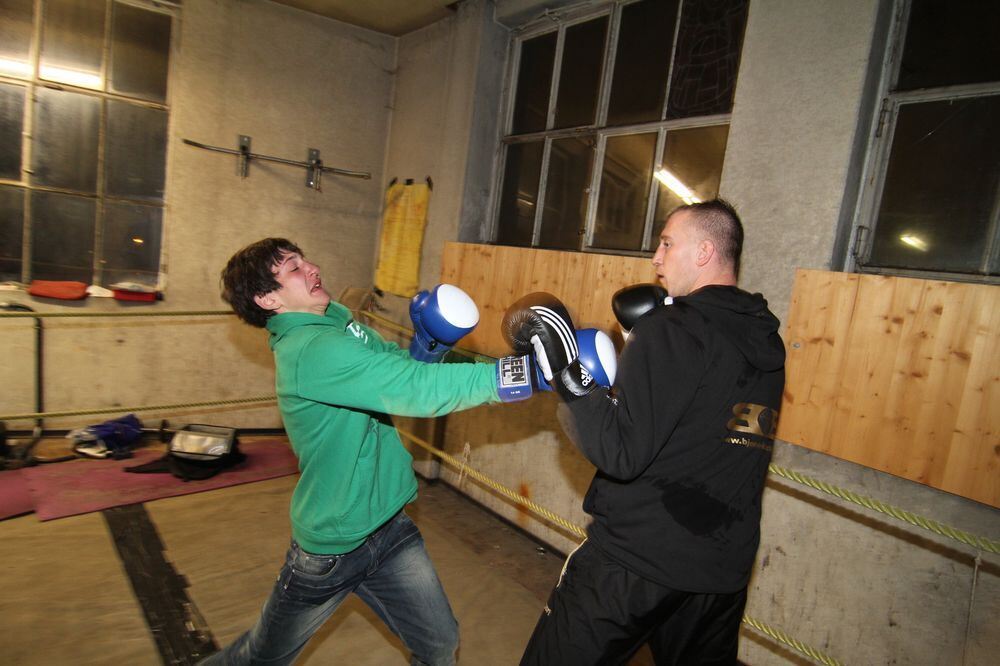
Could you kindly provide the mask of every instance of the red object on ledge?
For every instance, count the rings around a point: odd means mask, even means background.
[[[122,301],[131,301],[152,302],[157,300],[160,298],[160,294],[154,291],[148,292],[133,291],[118,289],[112,289],[114,299]]]
[[[33,296],[66,300],[81,300],[87,297],[87,285],[81,282],[71,281],[61,281],[33,280],[29,286],[28,293]]]

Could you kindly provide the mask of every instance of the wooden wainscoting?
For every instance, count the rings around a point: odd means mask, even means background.
[[[480,323],[472,334],[463,339],[461,346],[481,353],[497,356],[511,352],[500,334],[500,320],[508,306],[522,296],[535,291],[550,292],[566,304],[577,328],[596,327],[615,337],[619,329],[611,308],[611,297],[618,289],[632,284],[655,281],[655,275],[649,258],[447,242],[442,257],[441,281],[458,286],[471,295],[480,310]]]
[[[995,286],[799,269],[796,274],[785,341],[788,352],[786,389],[777,432],[781,439],[998,507],[1000,498],[1000,287]]]

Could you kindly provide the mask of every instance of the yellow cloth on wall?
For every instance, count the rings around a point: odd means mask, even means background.
[[[379,259],[375,274],[375,286],[379,289],[404,297],[412,297],[418,291],[420,258],[431,189],[426,183],[401,184],[394,183],[387,189],[379,249]]]

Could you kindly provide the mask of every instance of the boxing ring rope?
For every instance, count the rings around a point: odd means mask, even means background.
[[[768,468],[770,472],[783,478],[918,527],[977,549],[977,563],[983,551],[995,554],[1000,553],[1000,542],[966,532],[919,515],[771,463]],[[587,537],[584,529],[541,506],[411,433],[396,428],[400,435],[481,484],[521,506],[533,514],[581,539]],[[128,407],[118,407],[0,415],[0,421],[147,411],[161,411],[220,406],[268,404],[276,401],[276,395],[243,398]],[[51,313],[19,312],[0,313],[0,318],[39,317],[232,316],[234,312],[226,310],[191,310],[187,311],[141,312],[55,312]],[[779,630],[746,614],[742,621],[753,629],[825,666],[839,666],[840,662]],[[402,334],[412,334],[412,330],[395,322],[368,311],[354,311],[355,315],[361,315]],[[455,352],[472,359],[496,360],[489,356],[454,347]]]

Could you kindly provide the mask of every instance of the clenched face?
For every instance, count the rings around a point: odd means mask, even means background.
[[[699,274],[699,254],[702,250],[697,224],[691,220],[691,213],[687,211],[679,211],[668,218],[660,237],[660,241],[652,262],[659,282],[672,297],[685,296],[691,292]]]
[[[322,285],[318,266],[306,260],[299,253],[284,253],[274,268],[274,276],[281,287],[265,296],[272,298],[279,307],[275,312],[310,312],[323,315],[332,298]]]

